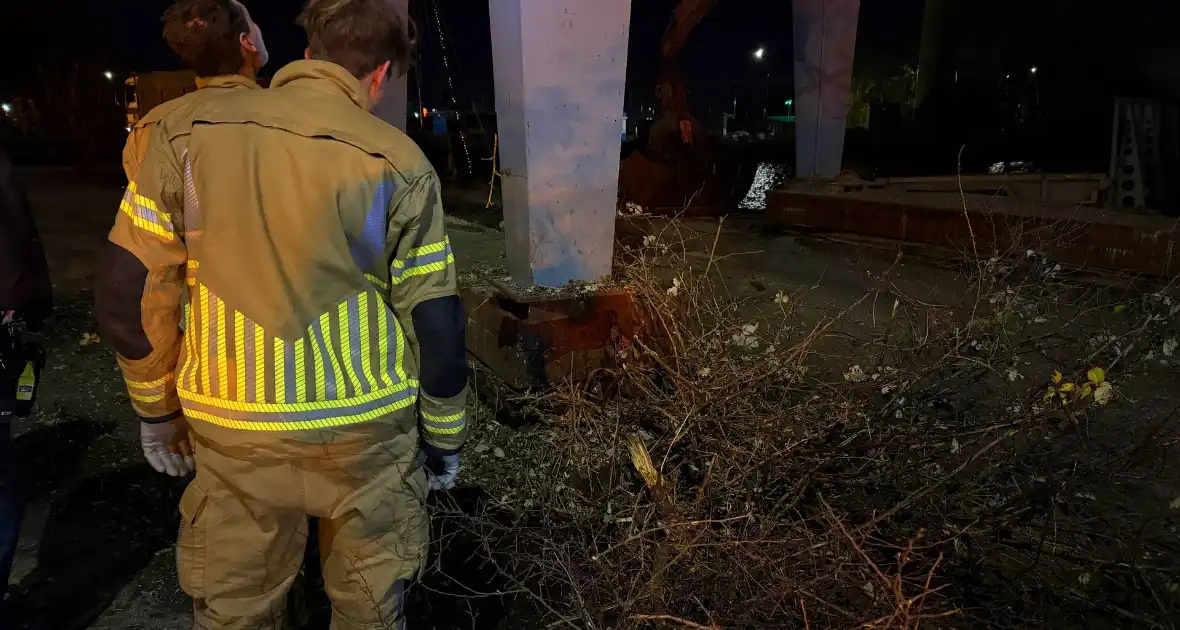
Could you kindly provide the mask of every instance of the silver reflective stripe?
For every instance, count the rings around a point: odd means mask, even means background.
[[[368,339],[361,340],[361,333],[359,307],[359,296],[348,299],[347,306],[349,333],[350,356],[346,359],[351,361],[353,369],[361,384],[361,390],[357,395],[370,393],[373,389],[373,384],[369,382],[365,375],[366,371],[363,365],[361,343],[369,343]]]
[[[218,321],[216,317],[216,306],[220,300],[213,293],[209,291],[207,303],[207,320],[208,324],[205,329],[208,335],[206,356],[208,363],[203,368],[209,371],[210,391],[205,393],[214,396],[222,395],[219,388],[218,375],[215,370],[220,358],[217,354],[217,344],[222,322]]]
[[[311,327],[313,335],[313,341],[317,346],[322,359],[325,377],[325,390],[326,400],[333,400],[337,398],[336,377],[329,354],[329,350],[325,341],[325,335],[319,319]]]
[[[284,341],[284,381],[285,391],[283,394],[284,400],[277,402],[285,402],[289,403],[298,402],[305,402],[298,400],[297,391],[296,374],[295,353],[295,343]],[[299,368],[304,367],[300,364]],[[280,395],[276,392],[276,396]]]
[[[427,431],[442,432],[448,432],[446,431],[460,428],[464,426],[466,422],[465,412],[460,418],[452,421],[437,421],[430,418],[423,414],[422,419]]]
[[[256,364],[255,331],[257,325],[251,319],[245,319],[243,328],[245,360],[244,358],[245,379],[246,383],[244,401],[252,403],[263,402],[256,400],[256,379],[260,378]]]

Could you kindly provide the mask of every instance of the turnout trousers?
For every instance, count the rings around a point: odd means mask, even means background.
[[[427,483],[418,453],[416,430],[389,419],[330,429],[267,433],[226,428],[191,419],[197,472],[180,501],[181,523],[177,552],[180,586],[194,601],[194,627],[203,630],[279,630],[283,625],[286,595],[301,568],[308,531],[308,516],[319,517],[319,539],[325,588],[333,606],[333,630],[403,629],[404,625],[403,595],[406,582],[414,577],[424,561],[429,533],[425,502]]]

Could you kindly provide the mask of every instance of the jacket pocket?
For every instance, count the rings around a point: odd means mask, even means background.
[[[180,503],[180,527],[177,545],[177,562],[180,585],[183,591],[194,599],[205,599],[205,584],[207,549],[206,545],[207,521],[206,513],[207,495],[195,482],[191,482],[182,496]]]

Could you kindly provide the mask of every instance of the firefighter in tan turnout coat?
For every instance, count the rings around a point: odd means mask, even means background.
[[[366,111],[379,99],[390,72],[404,69],[410,54],[408,19],[384,0],[310,0],[300,18],[309,36],[308,60],[294,62],[276,73],[270,90],[239,90],[161,120],[138,173],[125,192],[97,289],[104,327],[114,343],[147,444],[175,452],[176,419],[186,418],[192,429],[197,475],[182,498],[178,562],[182,586],[194,599],[198,628],[279,628],[286,595],[302,560],[309,515],[319,517],[325,587],[333,603],[334,629],[402,627],[402,589],[423,562],[428,536],[426,468],[437,471],[430,487],[451,487],[458,472],[458,452],[467,434],[464,314],[457,295],[454,257],[445,232],[438,177],[413,141]]]

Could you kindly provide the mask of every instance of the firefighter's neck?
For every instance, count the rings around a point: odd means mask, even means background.
[[[236,73],[252,81],[256,80],[257,73],[258,69],[252,60],[247,60]]]

